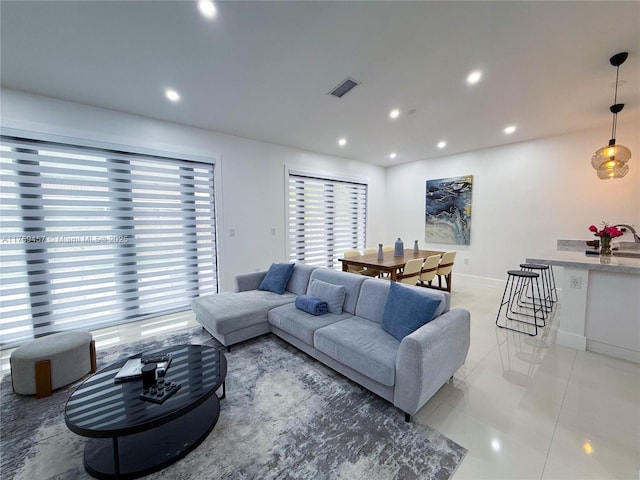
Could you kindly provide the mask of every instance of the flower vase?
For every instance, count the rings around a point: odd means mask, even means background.
[[[611,237],[606,235],[602,235],[600,239],[601,240],[600,245],[600,256],[607,257],[611,257],[612,253],[610,242],[611,242]]]

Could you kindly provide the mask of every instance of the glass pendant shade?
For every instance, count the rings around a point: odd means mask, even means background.
[[[629,149],[622,145],[616,145],[610,144],[597,150],[592,157],[591,162],[593,168],[597,170],[598,177],[601,179],[611,179],[622,178],[628,173],[629,169],[628,162],[631,157],[631,153]]]
[[[597,150],[593,155],[591,159],[592,167],[597,170],[597,174],[600,179],[615,179],[624,177],[629,171],[628,161],[631,157],[631,153],[629,149],[622,145],[617,145],[615,140],[617,123],[617,115],[624,109],[624,103],[617,103],[617,93],[619,82],[619,66],[624,63],[628,56],[628,52],[621,52],[609,58],[612,66],[616,67],[616,79],[615,86],[614,103],[610,108],[611,113],[613,114],[612,129],[610,140],[608,145]]]

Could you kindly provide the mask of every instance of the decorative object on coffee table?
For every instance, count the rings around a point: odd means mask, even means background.
[[[142,391],[142,382],[114,383],[113,378],[127,360],[122,360],[106,367],[84,382],[72,393],[65,407],[65,422],[70,430],[82,436],[91,437],[86,443],[84,453],[84,466],[89,474],[99,479],[124,478],[136,478],[160,470],[182,458],[200,444],[211,431],[217,422],[220,410],[219,399],[215,393],[224,384],[227,371],[226,358],[219,349],[197,345],[180,345],[161,350],[157,354],[172,354],[172,367],[169,371],[171,385],[179,383],[182,387],[161,403],[152,403],[139,398]],[[101,412],[88,416],[86,412]]]

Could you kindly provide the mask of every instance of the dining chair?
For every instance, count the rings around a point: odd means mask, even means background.
[[[427,257],[422,267],[419,277],[419,282],[421,286],[431,286],[432,282],[436,275],[441,257],[442,255],[438,254]]]
[[[395,250],[395,249],[394,245],[383,245],[382,250],[383,248],[383,252],[394,252]]]
[[[456,253],[455,251],[444,252],[440,261],[436,275],[438,275],[438,285],[440,289],[443,289],[442,284],[442,278],[444,277],[446,284],[446,288],[443,288],[450,292],[451,290],[452,268],[454,264]]]
[[[423,263],[425,259],[419,258],[417,259],[412,259],[406,262],[404,269],[402,274],[396,276],[396,280],[401,283],[412,285],[416,285],[418,281]]]
[[[371,276],[377,276],[378,272],[373,270],[357,266],[347,265],[347,272],[364,275]],[[357,257],[361,256],[360,251],[355,249],[351,249],[345,251],[343,255],[344,259]]]
[[[366,272],[366,275],[374,277],[380,277],[382,274],[380,270],[371,267],[367,267],[365,268]],[[364,253],[365,255],[372,254],[377,254],[378,252],[378,248],[377,248],[369,247],[371,248],[366,248],[364,249]]]

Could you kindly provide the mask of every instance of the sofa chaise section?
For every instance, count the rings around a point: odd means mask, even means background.
[[[300,264],[296,264],[286,287],[285,292],[281,295],[268,291],[257,290],[267,272],[263,271],[238,275],[234,278],[236,283],[234,292],[225,292],[199,297],[192,301],[192,308],[195,313],[196,318],[211,335],[228,348],[232,345],[271,332],[267,316],[270,310],[281,305],[293,304],[298,295],[305,294],[309,281],[309,277],[316,267]]]

